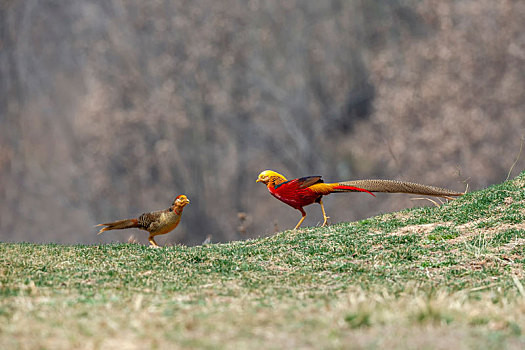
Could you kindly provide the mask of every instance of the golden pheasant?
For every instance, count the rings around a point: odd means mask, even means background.
[[[325,183],[320,176],[309,176],[291,180],[287,180],[283,175],[271,170],[266,170],[260,173],[256,182],[261,182],[265,184],[272,195],[283,202],[300,211],[302,216],[295,228],[296,229],[300,226],[306,217],[306,213],[302,207],[315,203],[320,203],[324,220],[323,227],[329,218],[326,214],[322,201],[322,197],[331,193],[342,192],[365,192],[375,196],[372,192],[405,193],[441,197],[449,199],[454,196],[461,196],[463,193],[432,186],[423,185],[415,183],[393,180],[365,180],[345,181],[334,183]]]
[[[148,239],[152,247],[159,247],[155,241],[154,236],[165,234],[176,228],[181,219],[183,208],[191,201],[184,195],[178,195],[175,199],[172,204],[168,209],[141,214],[138,218],[120,220],[113,222],[96,225],[97,226],[105,226],[97,233],[100,234],[109,230],[133,228],[138,228],[149,232],[149,236]]]

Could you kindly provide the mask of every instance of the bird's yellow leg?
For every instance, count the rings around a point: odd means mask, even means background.
[[[321,206],[322,211],[323,215],[324,221],[321,227],[324,227],[326,225],[327,221],[330,217],[327,216],[323,205],[322,200],[320,200],[319,203]]]
[[[154,237],[153,235],[150,235],[148,239],[151,245],[150,246],[150,247],[155,248],[160,248],[160,246],[155,242]]]
[[[306,212],[302,209],[304,208],[299,208],[300,212],[301,210],[302,216],[302,217],[298,223],[295,227],[294,230],[300,227],[300,226],[304,220],[306,216]]]

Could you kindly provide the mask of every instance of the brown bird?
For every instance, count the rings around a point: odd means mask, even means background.
[[[152,247],[158,248],[159,247],[155,241],[154,236],[165,234],[176,228],[181,219],[183,208],[191,201],[184,195],[180,195],[175,198],[172,204],[168,209],[141,214],[138,218],[120,220],[113,222],[96,225],[97,226],[105,226],[97,233],[100,234],[109,230],[133,228],[138,228],[149,232],[149,236],[148,239]]]
[[[306,217],[306,213],[302,207],[315,203],[320,203],[324,219],[323,226],[325,225],[329,217],[326,215],[322,200],[323,196],[333,193],[342,192],[364,192],[373,195],[372,192],[403,193],[425,195],[445,198],[449,199],[454,196],[459,196],[464,193],[449,190],[437,187],[408,182],[393,180],[365,180],[345,181],[334,183],[325,183],[320,176],[310,176],[291,180],[287,180],[283,175],[271,170],[266,170],[260,173],[256,182],[261,182],[265,184],[272,195],[278,199],[301,212],[302,216],[295,229],[299,227]]]

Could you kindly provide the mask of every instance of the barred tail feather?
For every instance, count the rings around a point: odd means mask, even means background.
[[[355,180],[351,181],[340,182],[340,185],[353,186],[365,189],[371,192],[401,193],[424,195],[447,198],[449,197],[460,196],[465,193],[450,190],[433,186],[424,185],[416,183],[393,180]]]
[[[102,228],[101,228],[98,234],[100,234],[106,231],[119,229],[136,228],[138,227],[138,220],[136,219],[123,219],[125,220],[120,220],[113,222],[95,225],[98,226],[106,226]]]

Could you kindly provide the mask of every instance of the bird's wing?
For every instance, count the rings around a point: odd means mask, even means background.
[[[154,211],[156,212],[151,212],[142,214],[138,219],[139,226],[144,229],[148,230],[153,229],[155,229],[159,219],[162,213],[162,211]]]
[[[322,177],[320,176],[306,176],[308,177],[304,177],[293,180],[293,181],[297,181],[296,182],[300,188],[306,188],[319,183],[323,183]]]
[[[309,177],[304,177],[290,180],[286,181],[275,186],[275,190],[276,189],[280,187],[285,188],[305,188],[309,187],[314,184],[318,183],[322,183],[323,181],[320,176],[307,176]]]

